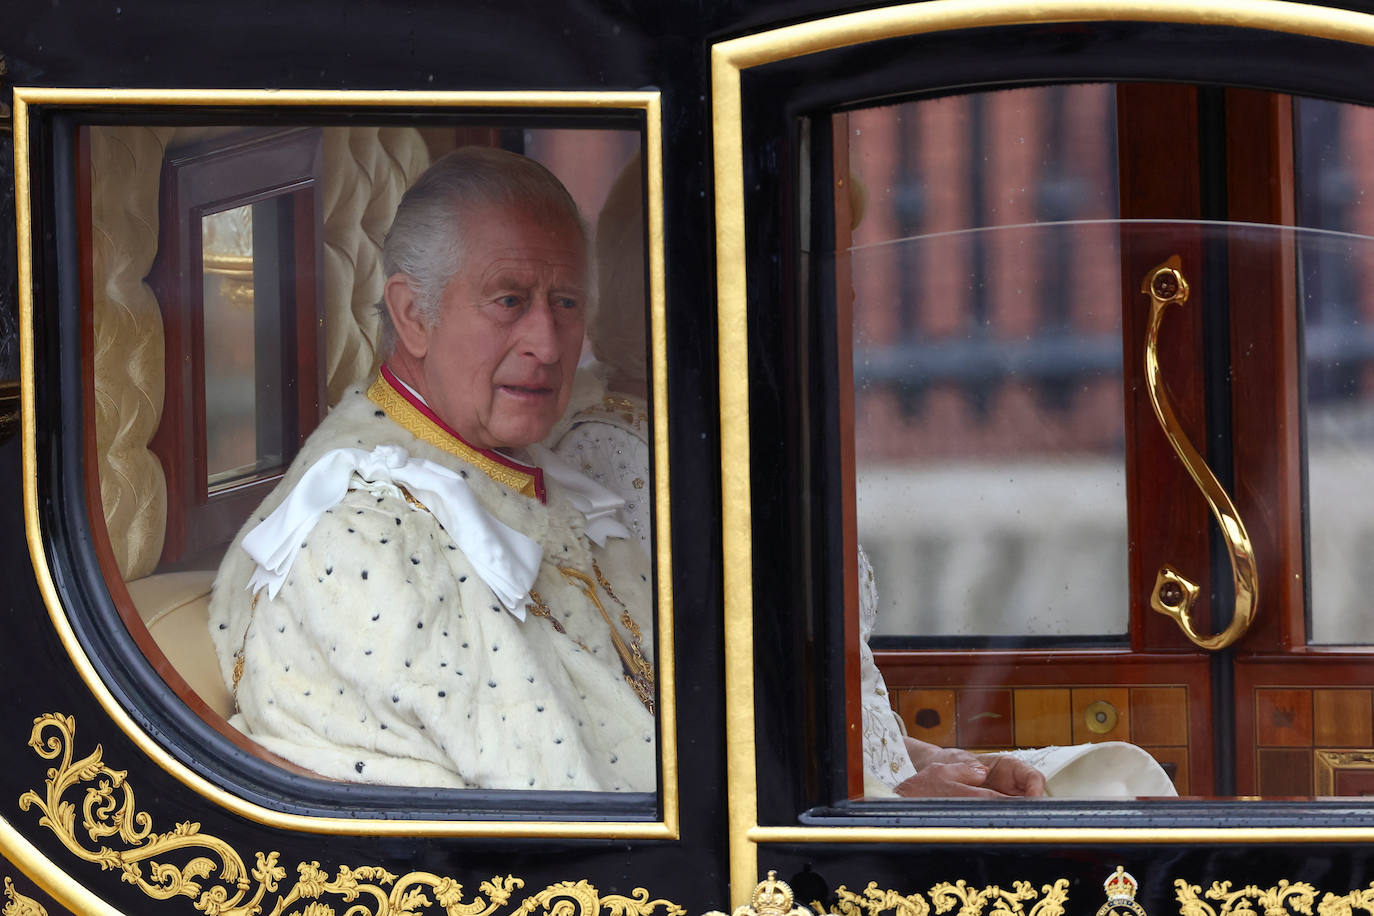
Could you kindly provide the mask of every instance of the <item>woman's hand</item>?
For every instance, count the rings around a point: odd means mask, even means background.
[[[994,754],[978,756],[957,748],[944,748],[908,737],[904,742],[918,774],[895,787],[897,795],[908,797],[966,797],[989,798],[1039,797],[1044,795],[1044,777],[1039,771],[1015,757]]]

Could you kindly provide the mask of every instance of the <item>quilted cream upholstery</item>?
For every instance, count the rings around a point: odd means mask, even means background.
[[[329,403],[332,407],[353,383],[370,377],[376,369],[377,320],[374,307],[381,298],[384,280],[381,257],[382,242],[403,193],[429,164],[429,154],[419,132],[409,128],[343,128],[324,131],[324,284],[327,307],[325,363]]]

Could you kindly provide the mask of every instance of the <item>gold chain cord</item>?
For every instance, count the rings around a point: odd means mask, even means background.
[[[608,626],[611,638],[624,670],[624,679],[651,715],[655,713],[655,675],[651,664],[643,653],[641,630],[594,560],[595,580],[581,571],[560,567],[559,571],[567,581],[577,585],[598,610]],[[531,590],[530,595],[534,603],[526,605],[528,611],[536,616],[548,619],[557,632],[566,634],[566,629],[554,616],[537,591]],[[630,643],[626,643],[596,592],[597,583],[622,610],[621,623],[630,635]],[[577,644],[585,651],[591,650],[578,639]]]

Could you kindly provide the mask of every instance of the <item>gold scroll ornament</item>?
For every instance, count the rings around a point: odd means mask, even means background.
[[[1220,633],[1211,636],[1199,633],[1190,616],[1200,589],[1168,562],[1160,569],[1151,596],[1150,607],[1174,620],[1192,642],[1202,648],[1215,651],[1231,645],[1247,631],[1252,622],[1257,607],[1257,575],[1253,547],[1247,531],[1231,499],[1183,430],[1164,389],[1158,358],[1158,335],[1164,310],[1171,305],[1181,305],[1188,300],[1189,286],[1181,271],[1181,259],[1176,254],[1147,273],[1141,290],[1150,296],[1151,306],[1145,352],[1147,390],[1157,418],[1167,438],[1205,498],[1225,540],[1233,574],[1235,606],[1230,624]]]
[[[38,808],[40,825],[51,830],[68,850],[78,858],[121,873],[120,878],[155,899],[190,898],[195,908],[208,916],[336,916],[420,916],[429,912],[456,916],[685,916],[686,909],[665,899],[651,899],[648,890],[635,887],[630,896],[602,894],[586,880],[559,882],[527,896],[516,906],[506,907],[525,881],[511,875],[480,881],[478,895],[465,895],[463,884],[451,877],[417,871],[396,875],[377,865],[338,866],[332,875],[316,861],[296,863],[293,881],[278,852],[256,852],[253,867],[227,841],[201,832],[199,823],[183,821],[167,832],[156,832],[151,814],[138,809],[126,772],[106,766],[100,745],[79,760],[73,754],[75,722],[71,716],[48,714],[35,719],[29,744],[41,757],[58,762],[48,770],[44,792],[27,791],[17,800],[21,811]]]
[[[842,885],[835,891],[834,916],[928,916],[953,912],[957,906],[958,916],[981,916],[985,911],[1000,916],[1063,916],[1069,884],[1068,879],[1060,878],[1052,885],[1043,885],[1038,893],[1028,881],[1014,881],[1010,890],[995,885],[982,887],[970,885],[962,879],[955,882],[941,882],[930,889],[929,898],[919,893],[904,895],[897,891],[879,888],[876,882],[870,882],[860,894]],[[730,916],[827,916],[823,902],[813,900],[809,907],[794,904],[793,890],[770,869],[765,879],[757,884],[749,903],[736,908]],[[711,911],[702,916],[726,916],[718,911]]]

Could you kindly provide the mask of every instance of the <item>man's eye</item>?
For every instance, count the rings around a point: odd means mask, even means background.
[[[507,308],[513,309],[519,307],[521,303],[520,297],[515,295],[508,295],[497,298],[497,303]]]
[[[573,310],[579,308],[581,304],[579,299],[571,297],[560,297],[555,300],[555,304],[562,309]]]

